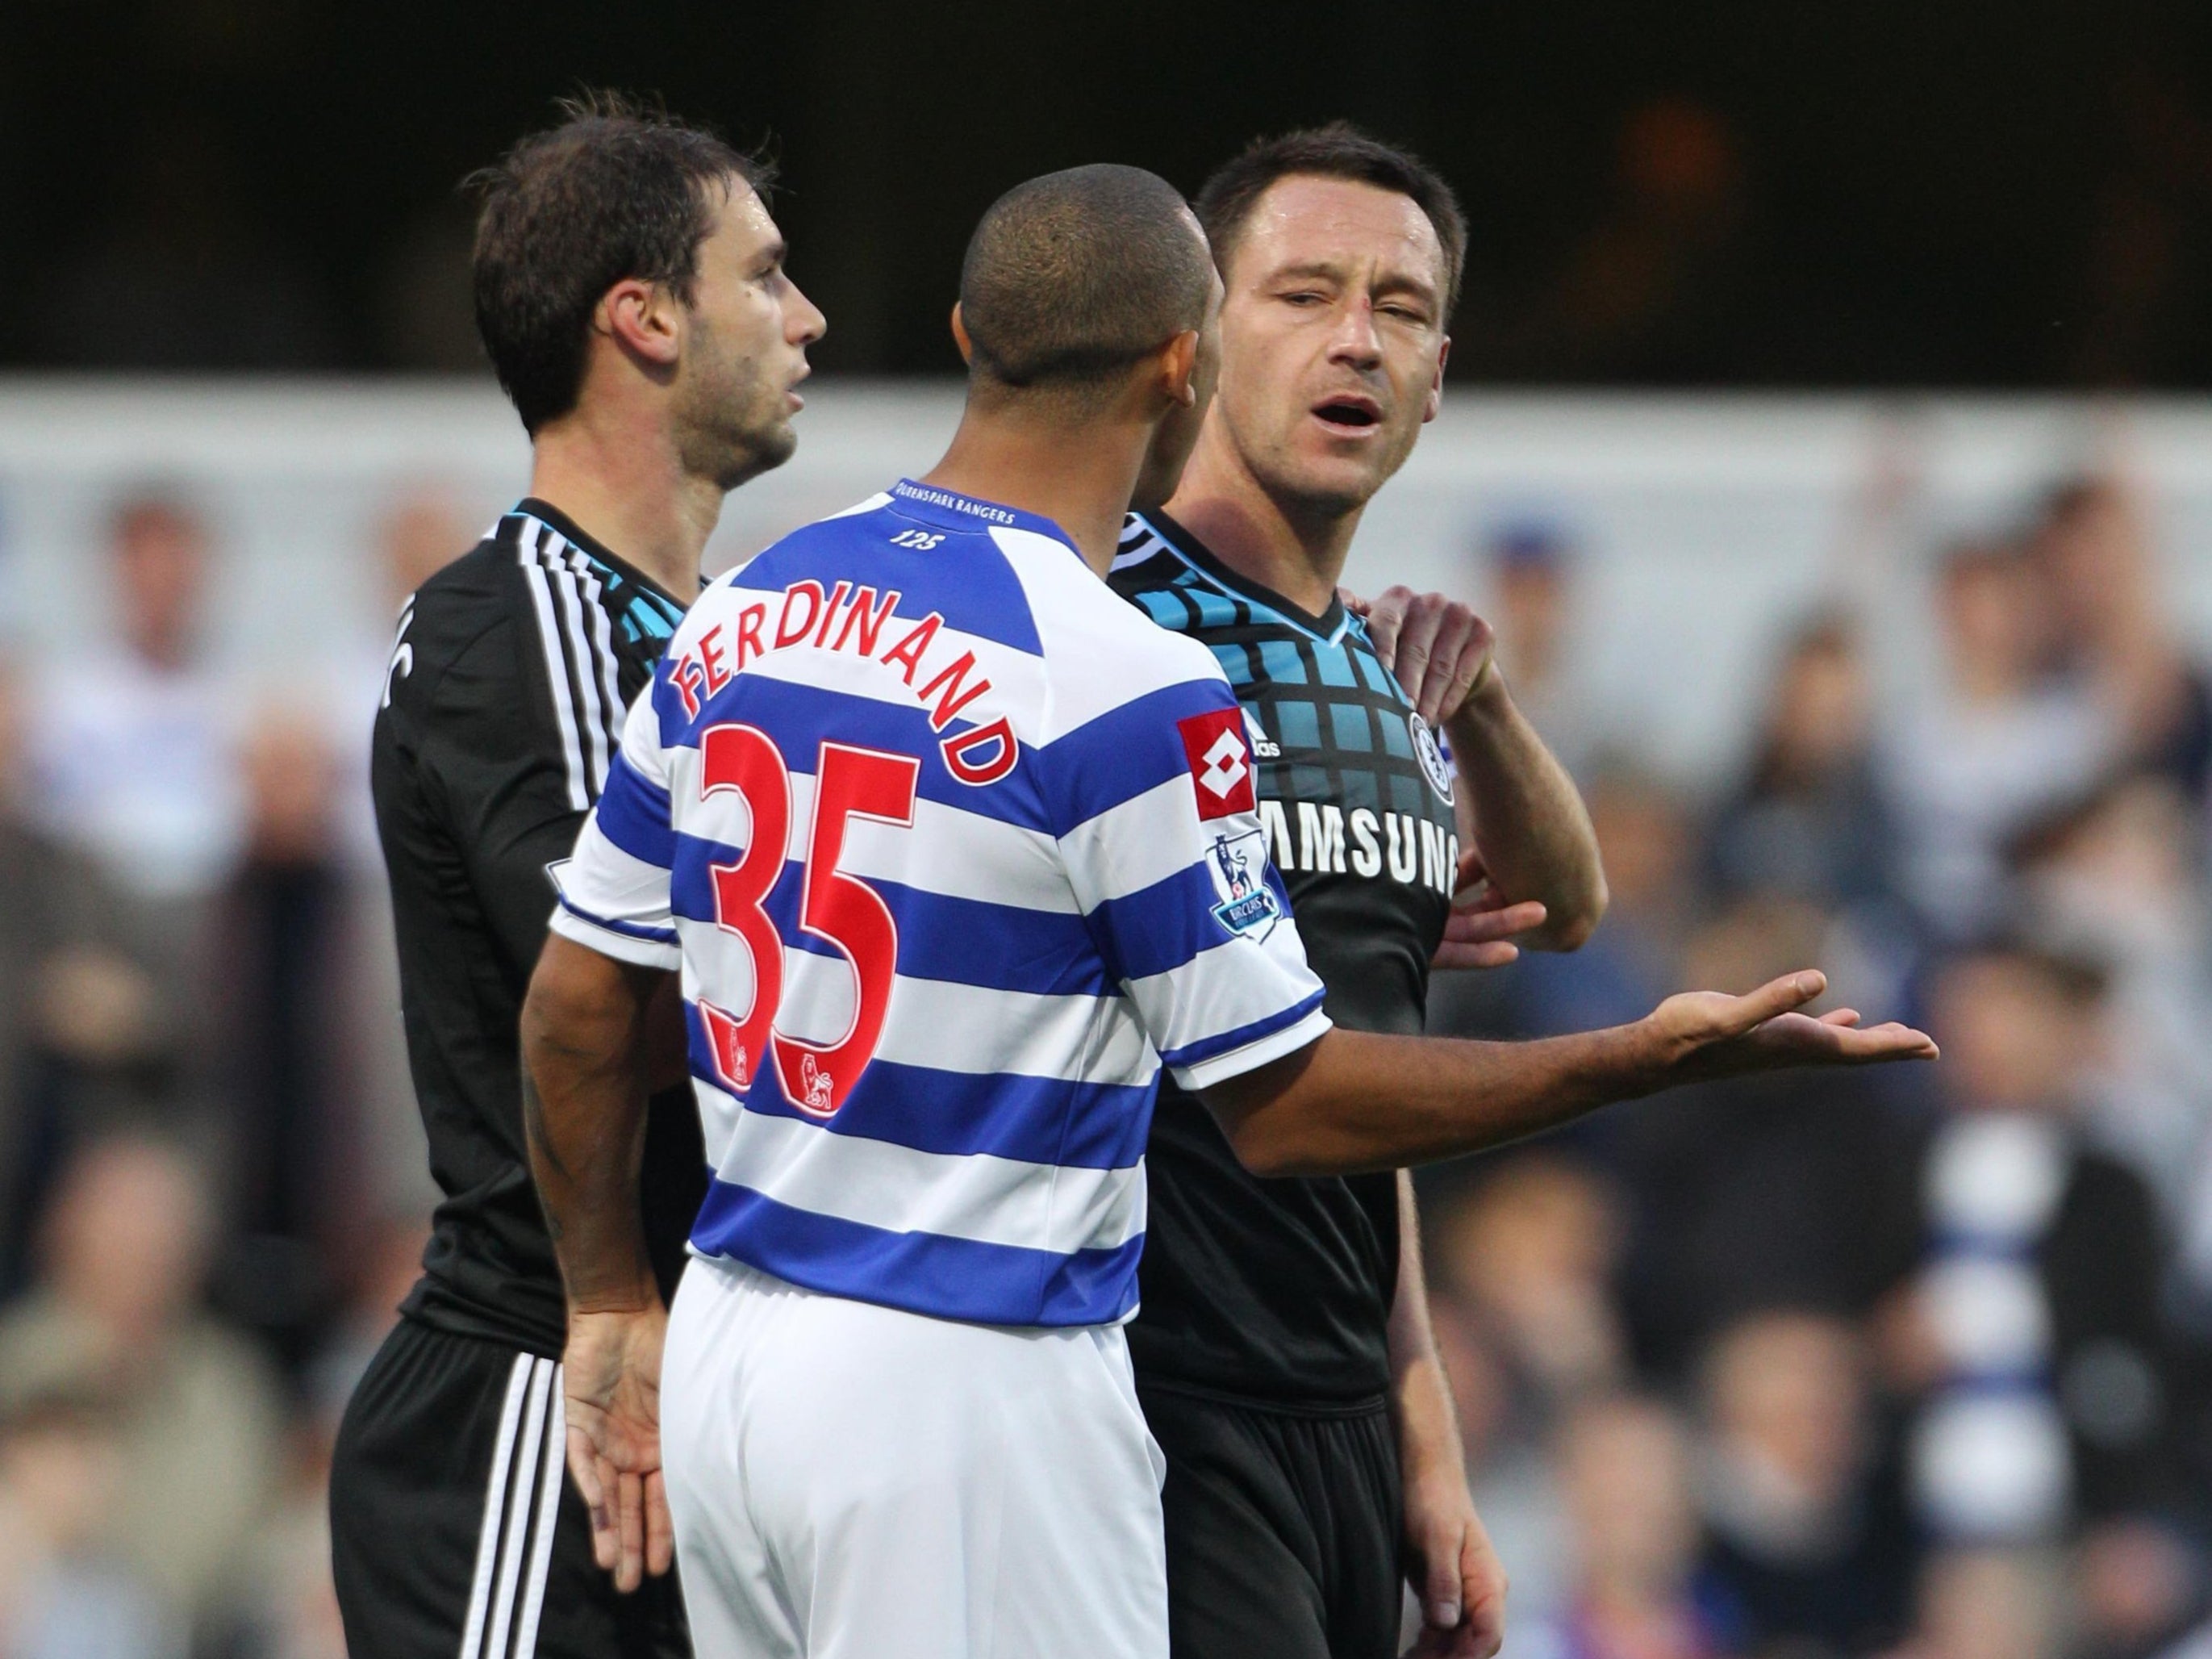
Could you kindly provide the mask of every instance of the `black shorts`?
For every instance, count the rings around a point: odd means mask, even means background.
[[[333,1572],[349,1652],[359,1659],[681,1659],[691,1652],[674,1573],[623,1597],[593,1561],[585,1509],[567,1474],[555,1362],[403,1318],[371,1362],[346,1411],[336,1445],[330,1488]]]
[[[1139,1383],[1139,1395],[1150,1425],[1168,1460],[1164,1502],[1172,1659],[1389,1659],[1399,1654],[1401,1613],[1401,1485],[1395,1434],[1384,1405],[1333,1415],[1300,1413],[1236,1403]]]

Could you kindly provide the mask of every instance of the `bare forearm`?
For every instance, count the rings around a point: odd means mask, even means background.
[[[1463,1471],[1463,1452],[1455,1411],[1436,1346],[1429,1309],[1416,1206],[1410,1173],[1399,1173],[1399,1260],[1396,1287],[1389,1322],[1388,1342],[1392,1376],[1391,1402],[1399,1432],[1402,1464],[1409,1476],[1419,1470]]]
[[[1607,898],[1596,838],[1575,784],[1516,706],[1494,667],[1448,722],[1448,733],[1470,806],[1475,840],[1493,887],[1509,902],[1539,901],[1546,905],[1547,921],[1519,941],[1538,949],[1571,950],[1585,940],[1603,914]]]
[[[1825,975],[1800,969],[1741,996],[1707,991],[1678,993],[1635,1024],[1532,1042],[1504,1043],[1384,1036],[1334,1029],[1302,1050],[1206,1089],[1203,1095],[1242,1163],[1261,1176],[1332,1174],[1389,1169],[1475,1152],[1564,1122],[1597,1106],[1683,1084],[1804,1066],[1863,1066],[1937,1059],[1939,1051],[1926,1034],[1894,1022],[1862,1030],[1856,1012],[1839,1008],[1814,1018],[1802,1011],[1827,988]]]
[[[1562,1123],[1603,1104],[1648,1092],[1661,1085],[1662,1061],[1654,1039],[1638,1025],[1532,1042],[1499,1042],[1395,1036],[1335,1029],[1305,1050],[1206,1093],[1240,1158],[1262,1175],[1323,1175],[1395,1169],[1485,1150]]]
[[[647,1008],[655,985],[625,968],[556,937],[550,940],[523,1011],[524,1113],[532,1171],[574,1311],[629,1310],[649,1304],[658,1297],[644,1236],[637,1190],[645,1133]]]

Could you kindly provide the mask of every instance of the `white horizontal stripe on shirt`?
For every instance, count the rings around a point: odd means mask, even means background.
[[[748,1112],[739,1121],[718,1166],[719,1177],[789,1206],[895,1232],[921,1232],[1063,1255],[1084,1249],[1115,1249],[1145,1230],[1146,1189],[1141,1164],[1117,1170],[1060,1168],[978,1153],[953,1155],[921,1152],[880,1140],[837,1134],[801,1120]]]

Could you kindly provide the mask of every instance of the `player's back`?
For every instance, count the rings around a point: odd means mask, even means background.
[[[695,1074],[714,1178],[692,1243],[807,1288],[938,1316],[1001,1324],[1095,1325],[1128,1314],[1146,1212],[1140,1154],[1162,1063],[1197,1086],[1313,1040],[1322,1018],[1257,831],[1237,709],[1211,654],[1115,600],[1056,526],[1010,509],[904,481],[884,496],[796,533],[707,592],[671,643],[564,885],[559,929],[614,956],[684,969]]]
[[[527,501],[412,596],[404,614],[372,744],[372,784],[392,898],[410,1064],[442,1200],[410,1313],[442,1328],[556,1356],[566,1328],[561,1285],[526,1163],[520,1122],[518,1013],[556,896],[547,866],[567,856],[612,759],[625,704],[642,686],[683,606],[544,504]],[[696,1130],[688,1101],[677,1092],[655,1102],[645,1186],[657,1263],[672,1275],[700,1185]]]

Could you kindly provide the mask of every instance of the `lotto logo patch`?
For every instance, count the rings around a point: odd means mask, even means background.
[[[1232,708],[1185,718],[1177,724],[1194,782],[1199,817],[1202,821],[1256,811],[1256,794],[1240,708]]]

